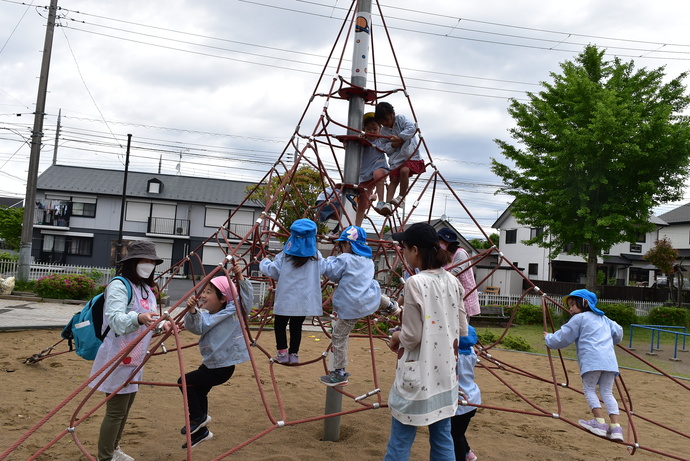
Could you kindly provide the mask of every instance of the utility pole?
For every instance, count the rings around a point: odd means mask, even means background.
[[[43,128],[49,71],[58,0],[51,0],[45,38],[42,62],[32,135],[30,159],[28,172],[24,214],[17,276],[19,281],[28,281],[30,273],[32,242],[35,207],[36,190]]]
[[[127,134],[127,142],[125,164],[123,183],[121,206],[120,215],[118,236],[117,247],[116,264],[119,263],[122,256],[123,238],[123,227],[126,205],[127,187],[128,171],[129,167],[130,153],[132,134]]]
[[[361,88],[362,92],[352,92],[349,100],[348,127],[357,129],[348,129],[348,140],[345,146],[344,181],[347,184],[355,184],[359,182],[359,174],[361,159],[362,145],[354,140],[361,132],[364,110],[364,95],[367,83],[367,74],[371,36],[371,16],[372,0],[359,0],[356,14],[351,79],[353,86]],[[327,387],[325,403],[325,414],[332,414],[342,412],[342,393],[331,387]],[[324,419],[324,430],[323,441],[338,441],[340,433],[340,415]],[[342,193],[356,195],[357,191],[349,187],[344,189]]]
[[[58,115],[56,130],[54,146],[53,158],[52,165],[56,165],[57,161],[57,156],[58,146],[59,136],[61,128],[61,110],[60,108]]]

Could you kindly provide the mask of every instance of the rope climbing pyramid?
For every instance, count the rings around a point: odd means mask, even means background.
[[[189,291],[139,337],[139,341],[152,330],[155,334],[147,355],[133,374],[151,360],[170,362],[171,373],[141,383],[156,392],[167,392],[169,403],[161,415],[151,414],[151,419],[169,417],[190,423],[185,393],[178,392],[177,377],[185,374],[184,351],[197,344],[184,333],[183,321],[188,297],[199,293],[213,277],[230,275],[230,265],[239,264],[261,293],[260,302],[247,316],[238,316],[251,360],[242,367],[253,374],[254,388],[234,391],[231,411],[241,411],[242,401],[252,401],[252,427],[235,433],[248,436],[223,439],[213,459],[225,459],[281,428],[299,426],[386,407],[387,388],[381,385],[380,369],[392,374],[393,355],[386,346],[389,329],[400,324],[397,317],[378,313],[361,320],[350,337],[368,351],[368,376],[358,376],[356,386],[327,388],[343,397],[342,411],[324,412],[321,399],[327,389],[314,379],[313,389],[304,389],[299,401],[288,400],[284,390],[291,386],[289,373],[309,373],[315,377],[328,371],[331,303],[334,284],[326,279],[322,283],[324,316],[309,318],[306,335],[313,334],[325,339],[307,355],[301,355],[298,363],[278,363],[274,358],[274,339],[270,333],[274,320],[272,305],[276,282],[255,274],[259,260],[274,257],[289,234],[290,224],[297,218],[307,218],[319,223],[320,250],[327,255],[334,250],[329,237],[333,223],[341,230],[361,219],[377,266],[376,276],[385,294],[395,300],[403,290],[402,270],[408,270],[399,248],[391,240],[389,234],[417,221],[429,222],[438,214],[439,195],[452,197],[487,242],[489,238],[434,163],[413,108],[411,98],[399,67],[380,4],[375,15],[362,12],[360,2],[353,1],[309,101],[280,157],[244,200],[262,203],[265,210],[245,235],[234,233],[229,225],[244,203],[231,212],[229,220],[160,279],[169,281],[186,266],[190,280]],[[491,344],[478,344],[478,379],[499,381],[505,389],[503,401],[484,400],[484,411],[522,413],[527,418],[549,418],[565,432],[581,430],[576,421],[582,410],[583,398],[570,399],[570,395],[582,394],[578,373],[564,358],[549,351],[542,370],[530,370],[511,365],[511,354],[496,347],[509,329],[523,302],[520,298],[500,338]],[[401,200],[393,200],[387,212],[370,207],[358,217],[357,208],[367,204],[361,198],[371,196],[375,190],[358,182],[360,148],[369,145],[362,127],[363,116],[383,101],[394,101],[399,113],[409,114],[415,125],[418,146],[410,155],[419,154],[424,164],[423,172],[410,177],[409,186],[400,192]],[[94,414],[102,410],[106,397],[87,386],[95,377],[84,380],[0,455],[1,460],[32,451],[28,459],[47,459],[53,446],[67,438],[88,460],[93,458],[95,440],[82,440],[80,426],[97,424]],[[627,433],[624,442],[610,442],[626,446],[631,453],[642,451],[681,460],[687,459],[690,436],[686,427],[671,421],[661,422],[634,399],[622,375],[615,381]],[[468,272],[478,265],[495,263],[492,270],[475,283],[480,288],[498,269],[518,272],[530,287],[522,294],[541,296],[545,329],[553,329],[552,313],[563,307],[533,284],[494,246],[470,256]],[[690,385],[649,364],[661,375],[680,402],[689,400]],[[218,246],[225,256],[212,270],[195,273],[194,268],[202,268],[203,247]],[[396,66],[396,82],[382,84],[374,57],[387,56]],[[668,431],[678,438],[677,448],[655,449],[654,439],[639,431],[638,426],[645,426],[645,434]],[[319,193],[331,188],[334,218],[322,222],[319,218],[324,204],[316,204]],[[70,413],[63,430],[45,437],[45,427],[52,418],[64,418],[65,412]],[[103,368],[122,361],[137,344],[136,340]],[[172,320],[177,327],[168,332],[160,328],[165,320]],[[354,56],[349,77],[345,77],[348,51]],[[374,48],[374,35],[382,37],[382,49]],[[186,459],[194,459],[194,449],[186,449]],[[180,453],[176,442],[169,452]],[[623,353],[634,356],[633,352],[619,346]],[[372,18],[382,26],[372,27]],[[387,425],[380,429],[387,436]]]

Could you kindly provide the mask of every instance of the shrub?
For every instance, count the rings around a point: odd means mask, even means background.
[[[477,334],[479,340],[483,345],[487,345],[492,344],[496,341],[498,340],[499,336],[490,330],[486,329],[482,331],[478,331]]]
[[[12,254],[8,252],[0,252],[0,260],[13,261],[18,261],[20,255],[16,254]]]
[[[625,303],[619,303],[615,304],[602,304],[597,307],[604,311],[607,317],[616,322],[622,326],[628,326],[631,324],[637,323],[637,317],[635,313],[635,309],[633,305]]]
[[[14,291],[33,292],[35,292],[36,285],[36,281],[32,280],[26,281],[22,281],[15,279],[15,284]]]
[[[522,304],[517,307],[517,314],[513,320],[515,324],[522,325],[543,325],[543,319],[542,308],[543,307],[531,304]],[[515,305],[508,309],[511,315],[515,309]]]
[[[531,346],[527,340],[520,336],[507,335],[501,340],[501,345],[511,350],[524,351],[528,352],[532,350]]]
[[[689,321],[688,316],[688,311],[683,308],[668,307],[660,306],[651,310],[648,319],[649,324],[656,325],[683,326],[687,326]]]
[[[95,287],[93,280],[86,276],[81,274],[51,274],[36,281],[36,286],[35,290],[38,295],[42,297],[61,299],[79,299],[86,300],[91,298]]]

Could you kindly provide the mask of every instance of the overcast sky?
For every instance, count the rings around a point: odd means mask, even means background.
[[[349,80],[351,53],[337,37],[351,4],[350,0],[166,0],[99,2],[80,0],[60,0],[60,26],[55,31],[47,95],[44,144],[39,172],[52,164],[58,111],[63,111],[56,160],[60,164],[123,169],[127,133],[133,134],[130,170],[234,179],[254,181],[262,178],[286,147],[304,113],[300,133],[311,134],[325,102],[321,97],[308,104],[313,93],[327,92],[335,75]],[[607,49],[607,55],[635,61],[637,67],[665,67],[670,78],[690,69],[690,38],[686,35],[690,3],[683,1],[600,0],[567,2],[541,0],[472,2],[456,0],[387,0],[380,4],[400,70],[408,89],[409,101],[400,93],[387,98],[400,114],[416,117],[434,163],[486,233],[511,198],[494,194],[501,182],[488,170],[491,157],[504,161],[493,140],[508,140],[512,119],[507,115],[508,98],[525,99],[525,91],[539,91],[539,82],[550,81],[549,72],[560,72],[559,63],[573,59],[589,42]],[[0,1],[0,195],[24,196],[31,136],[49,0],[29,2]],[[379,90],[401,87],[375,0],[373,28],[376,82]],[[444,213],[467,236],[477,235],[470,218],[447,191],[436,196],[433,218]],[[346,124],[347,103],[333,99],[328,106],[329,114]],[[656,210],[659,214],[675,207],[671,204]],[[339,71],[336,66],[341,53],[344,59]],[[369,87],[373,86],[373,71],[369,73]],[[333,49],[335,58],[326,60]]]

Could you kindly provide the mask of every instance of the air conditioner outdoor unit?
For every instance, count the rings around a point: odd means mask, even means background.
[[[176,235],[184,235],[184,228],[182,227],[177,227],[176,230]]]

